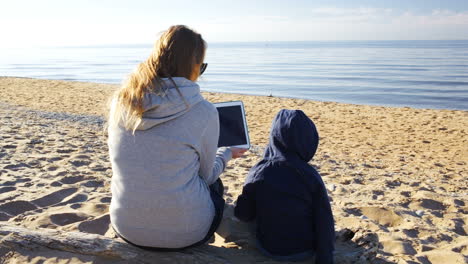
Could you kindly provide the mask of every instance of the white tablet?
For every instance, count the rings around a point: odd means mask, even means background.
[[[230,102],[215,103],[214,104],[218,111],[219,116],[220,130],[220,134],[218,143],[218,147],[228,146],[231,147],[236,147],[250,149],[250,143],[248,130],[243,103],[240,101],[234,101]]]

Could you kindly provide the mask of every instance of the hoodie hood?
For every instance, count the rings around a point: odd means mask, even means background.
[[[273,121],[270,134],[270,140],[265,152],[264,159],[277,159],[286,160],[292,158],[297,158],[305,162],[309,162],[313,157],[318,147],[319,139],[317,130],[313,122],[300,110],[288,110],[282,109],[276,116]]]
[[[184,114],[189,111],[191,107],[204,100],[204,99],[200,93],[199,85],[183,77],[174,77],[173,79],[183,97],[179,94],[173,82],[168,78],[163,78],[162,80],[166,89],[165,95],[159,95],[152,93],[145,95],[143,102],[144,111],[141,123],[138,125],[137,130],[146,130],[160,124],[176,118]]]

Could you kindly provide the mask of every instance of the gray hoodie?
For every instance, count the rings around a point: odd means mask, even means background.
[[[116,125],[109,126],[109,152],[113,172],[111,188],[112,198],[110,209],[111,222],[116,231],[132,243],[143,246],[170,248],[178,248],[190,245],[203,239],[207,233],[214,216],[214,206],[211,199],[208,186],[216,181],[225,168],[226,164],[232,157],[231,151],[225,148],[217,149],[219,133],[219,123],[217,109],[200,95],[199,85],[182,77],[173,78],[186,101],[183,100],[169,80],[163,80],[169,88],[164,96],[149,94],[144,99],[144,112],[142,122],[134,133]]]

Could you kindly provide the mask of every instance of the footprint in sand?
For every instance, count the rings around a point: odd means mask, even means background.
[[[1,213],[0,211],[0,221],[8,221],[11,217],[8,215],[4,213]]]
[[[63,154],[64,153],[70,153],[76,151],[73,149],[69,149],[66,148],[62,149],[57,149],[56,152],[59,153]]]
[[[105,203],[110,203],[111,201],[111,197],[104,197],[100,199],[100,202]]]
[[[51,157],[46,160],[49,162],[59,161],[63,159],[65,157],[57,156],[55,157]]]
[[[85,194],[76,194],[71,198],[63,202],[56,204],[57,206],[61,206],[69,204],[75,204],[84,202],[88,200],[88,196]]]
[[[15,185],[19,183],[22,183],[31,181],[31,179],[29,178],[19,178],[21,179],[17,179],[14,181],[7,181],[2,183],[1,185],[6,186],[10,186]]]
[[[76,204],[72,204],[71,203],[70,208],[77,210],[75,209],[78,209],[82,207],[82,204],[78,203],[74,203]]]
[[[98,165],[91,168],[92,171],[100,172],[102,171],[106,171],[110,168],[106,167],[105,167]]]
[[[56,214],[50,215],[50,218],[51,222],[57,225],[62,226],[77,222],[82,221],[88,218],[88,216],[84,214],[80,213],[59,213],[61,214]]]
[[[17,164],[10,164],[3,167],[3,169],[17,171],[17,170],[21,170],[25,168],[30,167],[28,164],[24,163],[19,163]]]
[[[453,201],[455,206],[459,206],[460,207],[465,206],[465,202],[461,200],[457,199],[453,199],[455,200]]]
[[[40,144],[44,143],[44,141],[40,139],[30,139],[30,141],[26,143],[29,145],[33,145]]]
[[[59,169],[59,167],[54,165],[50,166],[46,168],[48,171],[57,171],[55,170]]]
[[[373,207],[361,207],[360,210],[362,214],[381,225],[386,226],[394,227],[400,225],[403,221],[403,217],[397,214],[393,211],[385,208]]]
[[[402,232],[406,235],[411,238],[417,238],[419,234],[419,230],[415,229],[403,229]]]
[[[430,199],[422,199],[420,202],[420,206],[426,208],[426,209],[439,210],[445,210],[446,208],[446,206],[442,203],[438,201]]]
[[[79,167],[88,165],[92,162],[88,160],[79,159],[75,159],[70,161],[69,162],[69,163],[76,167]]]
[[[398,180],[387,180],[386,182],[385,180],[385,185],[390,188],[394,188],[400,186],[401,184],[402,183]]]
[[[50,186],[57,187],[59,187],[63,185],[62,183],[58,181],[55,181],[51,183],[50,182]]]
[[[388,252],[392,254],[394,254],[415,255],[417,252],[409,242],[397,240],[382,240],[384,241],[380,241],[380,243],[385,252]]]
[[[82,181],[87,180],[85,179],[88,179],[83,176],[68,176],[70,177],[65,177],[60,180],[61,183],[66,184],[72,184]]]
[[[110,218],[109,214],[106,214],[95,219],[83,222],[78,225],[78,229],[82,232],[97,234],[103,235],[108,231],[110,224]]]
[[[453,231],[459,235],[462,236],[467,236],[467,231],[465,230],[468,230],[465,225],[465,224],[464,220],[460,218],[455,218],[457,219],[452,219],[454,226]]]
[[[405,197],[409,198],[411,196],[411,192],[409,191],[401,191],[400,194]]]
[[[428,209],[430,210],[441,211],[445,210],[448,207],[441,202],[431,199],[424,198],[416,201],[414,201],[409,204],[409,208],[413,210]]]
[[[89,155],[79,154],[80,155],[76,155],[72,156],[72,158],[77,159],[90,159],[90,156]]]
[[[0,188],[0,194],[3,193],[4,193],[16,190],[16,187],[8,186],[10,187],[4,187]]]
[[[37,206],[30,202],[26,201],[18,200],[20,201],[16,201],[8,202],[4,204],[0,205],[0,211],[4,212],[12,216],[15,216],[24,213],[24,212],[37,209]]]
[[[108,204],[104,204],[89,202],[85,203],[82,203],[80,207],[84,210],[81,211],[85,211],[92,215],[96,216],[106,214],[109,212],[109,206]]]
[[[67,188],[69,189],[65,189],[53,192],[41,198],[31,201],[34,204],[40,207],[50,206],[51,205],[56,204],[62,201],[67,197],[74,193],[79,189],[77,188]]]
[[[103,181],[91,180],[89,181],[88,181],[82,184],[82,186],[89,187],[100,187],[104,186],[104,182]]]

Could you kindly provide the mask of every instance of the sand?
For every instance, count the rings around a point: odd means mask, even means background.
[[[244,179],[250,167],[257,162],[268,139],[271,120],[281,108],[302,109],[316,123],[320,136],[320,146],[311,164],[319,170],[328,189],[339,237],[337,248],[338,263],[468,263],[468,165],[468,111],[418,109],[357,105],[283,98],[214,93],[202,93],[211,102],[242,100],[245,105],[253,149],[243,158],[231,161],[222,178],[226,186],[225,198],[231,205],[240,193]],[[112,174],[108,158],[105,132],[103,128],[106,103],[117,85],[2,77],[0,81],[0,221],[33,229],[57,229],[64,232],[77,231],[100,234],[117,239],[109,226],[110,180]],[[213,244],[206,246],[219,248],[219,257],[233,263],[274,263],[257,252],[242,224],[230,219],[231,211],[227,209],[225,226],[234,234],[226,239],[218,236]],[[6,247],[0,242],[0,260],[5,263],[96,263],[94,257],[46,249],[28,250]]]

